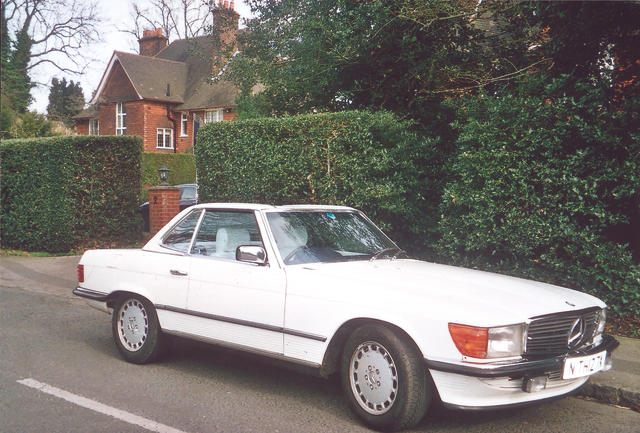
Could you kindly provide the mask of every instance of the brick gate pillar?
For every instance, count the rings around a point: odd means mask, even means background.
[[[149,214],[150,234],[153,235],[159,231],[165,225],[180,211],[180,192],[179,188],[172,186],[158,186],[149,188]]]

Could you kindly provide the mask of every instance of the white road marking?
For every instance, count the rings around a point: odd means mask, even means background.
[[[18,383],[65,400],[82,407],[110,416],[128,423],[142,427],[150,431],[161,433],[186,433],[182,431],[171,427],[127,412],[98,402],[66,391],[38,381],[31,378],[25,378],[27,379],[17,380]]]

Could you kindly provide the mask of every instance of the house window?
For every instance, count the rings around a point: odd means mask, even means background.
[[[125,104],[122,102],[116,104],[116,135],[125,135],[126,129],[126,111]]]
[[[187,132],[187,124],[188,120],[187,113],[182,113],[181,116],[181,137],[185,137],[188,135]]]
[[[169,128],[157,128],[157,148],[164,149],[172,149],[173,147],[172,143],[173,143],[172,137],[173,135],[173,130]]]
[[[89,135],[99,135],[99,120],[97,119],[90,119],[89,122]]]
[[[223,121],[223,109],[219,109],[215,110],[210,110],[205,112],[205,117],[204,119],[205,123],[215,122],[219,122]]]

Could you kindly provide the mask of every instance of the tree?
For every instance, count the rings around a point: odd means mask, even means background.
[[[138,2],[132,1],[132,27],[120,31],[133,35],[137,39],[141,39],[144,29],[162,28],[164,35],[170,39],[185,39],[195,37],[203,34],[206,28],[212,25],[211,7],[208,2],[199,0],[148,0],[148,7],[141,6]]]
[[[103,21],[98,16],[97,3],[93,1],[73,0],[2,0],[9,35],[15,34],[14,50],[19,52],[21,65],[15,65],[28,73],[40,65],[49,64],[63,72],[72,73],[82,73],[91,59],[87,54],[87,46],[100,40],[99,24]]]
[[[30,91],[33,85],[27,72],[29,57],[29,53],[31,49],[31,39],[22,31],[18,32],[16,36],[16,40],[12,41],[9,35],[8,24],[6,13],[5,5],[3,2],[2,7],[2,72],[1,83],[3,112],[6,108],[10,112],[25,113],[31,101]],[[4,132],[8,129],[3,126]]]
[[[515,9],[514,4],[489,0],[480,3],[472,1],[412,0],[380,0],[365,2],[349,0],[279,0],[253,0],[249,3],[256,18],[247,21],[248,31],[241,35],[242,54],[235,59],[231,72],[232,78],[243,90],[239,100],[241,110],[262,114],[286,114],[313,111],[370,108],[383,108],[414,119],[431,130],[446,134],[451,113],[439,104],[444,99],[494,83],[504,82],[522,75],[534,67],[541,59],[520,55],[527,52],[527,45],[519,46],[519,59],[504,58],[503,41],[490,15]],[[251,95],[256,83],[265,88],[259,95]]]
[[[84,96],[80,83],[74,83],[73,80],[68,83],[64,77],[61,81],[54,77],[51,82],[49,97],[49,103],[47,107],[47,116],[49,120],[62,121],[68,127],[72,127],[74,123],[72,117],[81,111],[85,103]]]
[[[11,81],[9,77],[13,75],[12,65],[10,62],[11,49],[7,26],[6,24],[4,3],[3,2],[0,9],[1,29],[1,65],[0,86],[0,138],[3,138],[9,134],[9,130],[15,116],[12,99],[12,93],[9,88]]]

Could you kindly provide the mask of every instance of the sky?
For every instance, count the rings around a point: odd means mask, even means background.
[[[53,77],[64,78],[68,81],[80,82],[86,101],[90,100],[93,92],[97,87],[111,57],[114,50],[138,53],[138,43],[133,36],[117,30],[132,26],[131,7],[132,2],[143,5],[147,0],[109,0],[98,3],[105,21],[103,29],[103,42],[87,47],[87,55],[95,59],[89,66],[83,75],[74,75],[62,72],[46,64],[38,67],[33,73],[32,80],[47,85],[39,85],[32,89],[31,95],[35,98],[29,108],[40,113],[46,114],[46,108],[48,104],[49,86]],[[235,0],[235,10],[241,15],[241,20],[250,16],[250,10],[243,0]]]

